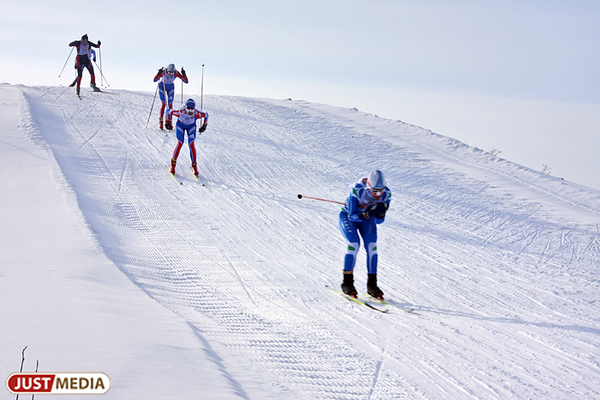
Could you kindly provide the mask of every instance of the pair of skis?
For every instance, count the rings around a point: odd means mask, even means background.
[[[400,305],[395,302],[387,300],[380,299],[367,295],[361,296],[364,298],[361,298],[350,296],[338,290],[326,285],[326,288],[355,303],[361,305],[365,306],[375,311],[383,313],[388,313],[390,310],[389,306],[397,309],[406,313],[414,313],[414,308],[407,308]],[[370,303],[373,302],[383,305],[388,306],[388,308],[381,308],[374,305]]]
[[[116,95],[116,93],[104,91],[105,90],[96,89],[98,90],[93,90],[92,93],[101,93],[113,95]],[[76,93],[77,97],[81,100],[82,100],[82,98],[80,94],[78,93]]]
[[[171,173],[169,167],[167,167],[169,170],[169,172],[171,175],[175,180],[175,181],[181,185],[183,185],[183,181],[181,181],[178,175],[175,174],[177,173]],[[201,178],[197,175],[193,174],[193,175],[197,182],[198,182],[202,185],[200,186],[205,186],[205,185]]]

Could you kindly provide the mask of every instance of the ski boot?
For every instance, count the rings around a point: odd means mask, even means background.
[[[353,273],[344,271],[343,276],[343,283],[341,284],[341,288],[344,293],[349,296],[356,298],[357,296],[357,291],[354,285]]]
[[[76,88],[76,92],[77,96],[80,96],[80,88],[78,85]]]
[[[90,85],[96,93],[97,92],[101,92],[101,90],[97,87],[95,83],[91,83]]]
[[[76,85],[77,81],[77,79],[75,79],[72,84],[69,85],[69,87],[74,87]]]
[[[199,173],[197,169],[197,163],[193,162],[195,163],[192,163],[193,174],[197,177],[198,177]]]
[[[170,172],[173,174],[175,174],[176,162],[176,160],[174,159],[171,160],[171,165]]]
[[[377,286],[377,274],[368,274],[367,289],[367,293],[371,296],[378,299],[383,300],[384,300],[383,294],[384,295],[383,291]]]
[[[172,122],[169,120],[168,119],[165,123],[165,128],[170,131],[174,130],[173,129]]]
[[[162,130],[163,130],[163,118],[161,117],[159,117],[159,129]]]

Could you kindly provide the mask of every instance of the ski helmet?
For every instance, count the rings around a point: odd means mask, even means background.
[[[192,109],[195,108],[196,104],[194,100],[192,98],[188,98],[190,99],[186,100],[186,104],[185,102],[186,108]]]
[[[386,186],[385,181],[383,174],[380,170],[373,170],[369,175],[367,179],[367,186],[372,195],[376,198],[378,198],[382,195],[384,190]]]
[[[174,63],[173,65],[172,63],[167,66],[167,72],[172,73],[174,73],[176,69]]]

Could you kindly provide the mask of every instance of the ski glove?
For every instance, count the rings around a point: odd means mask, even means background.
[[[205,122],[199,129],[199,133],[201,133],[205,131],[207,127],[207,125]]]
[[[162,74],[164,72],[164,68],[162,67],[158,70],[158,74]]]
[[[367,210],[359,215],[359,219],[364,220],[368,220],[375,216],[375,210],[376,209],[372,208],[368,210]]]
[[[181,69],[181,74],[185,77],[187,77],[186,72],[183,67],[183,65]]]
[[[359,215],[360,220],[366,220],[370,219],[374,217],[378,219],[382,219],[384,218],[386,213],[389,206],[388,204],[384,203],[378,203],[377,205],[372,207]]]
[[[98,45],[100,48],[101,43],[100,39],[99,41],[98,39]]]
[[[379,203],[375,209],[375,216],[377,219],[381,219],[385,218],[385,215],[389,206],[389,204],[385,203]]]

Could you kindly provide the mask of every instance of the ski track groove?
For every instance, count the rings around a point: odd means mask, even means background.
[[[146,103],[152,95],[126,93],[94,98],[93,107],[58,88],[27,88],[36,109],[58,107],[65,126],[47,140],[61,168],[78,159],[81,169],[62,172],[76,189],[81,210],[110,259],[148,294],[193,325],[208,343],[218,343],[237,355],[234,360],[223,355],[223,374],[236,379],[228,370],[237,361],[264,372],[265,381],[299,398],[332,399],[416,398],[497,399],[599,395],[599,363],[598,314],[588,312],[584,301],[568,299],[570,292],[593,296],[599,257],[598,225],[584,226],[567,222],[537,201],[524,202],[486,182],[466,178],[462,167],[476,168],[589,213],[588,208],[507,173],[451,156],[422,140],[416,127],[393,123],[405,132],[392,142],[376,137],[381,120],[350,111],[346,120],[305,103],[216,96],[207,99],[212,111],[210,128],[197,139],[198,163],[207,178],[207,187],[196,186],[185,172],[183,186],[175,185],[162,166],[170,157],[175,140],[145,128]],[[396,312],[384,316],[340,300],[317,288],[340,281],[344,243],[337,228],[337,206],[293,200],[298,192],[344,201],[352,179],[358,179],[371,162],[365,155],[376,153],[382,147],[380,165],[393,165],[387,180],[393,182],[394,200],[388,220],[381,228],[380,272],[390,298],[413,303],[419,315]],[[454,170],[427,159],[432,156],[450,159],[461,167]],[[364,285],[364,258],[361,253],[357,262],[357,285]],[[580,385],[576,388],[564,386],[558,369]],[[186,149],[180,154],[180,172],[189,169]],[[521,353],[524,346],[539,351],[543,358]],[[401,346],[404,337],[411,337],[411,346]],[[72,155],[83,147],[87,156]]]

